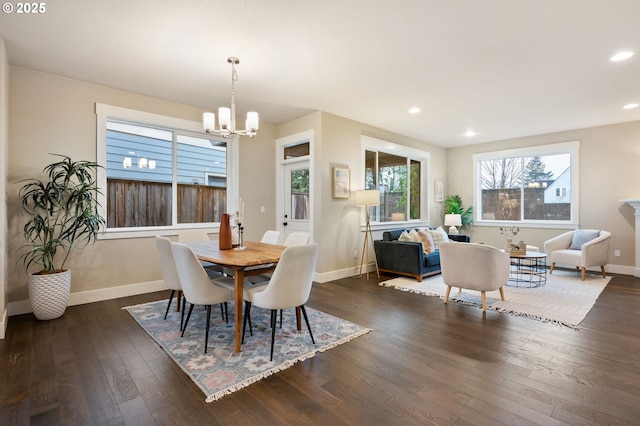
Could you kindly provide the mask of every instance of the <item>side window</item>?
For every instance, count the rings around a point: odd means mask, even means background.
[[[227,142],[196,135],[188,135],[183,132],[146,125],[106,120],[106,204],[107,228],[139,228],[165,226],[186,223],[208,223],[219,222],[222,213],[226,211],[227,195]]]

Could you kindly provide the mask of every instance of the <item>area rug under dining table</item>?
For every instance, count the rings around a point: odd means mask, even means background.
[[[323,312],[307,307],[306,309],[316,345],[312,343],[304,322],[300,331],[296,329],[295,309],[285,310],[282,327],[277,329],[273,360],[270,362],[270,311],[257,308],[252,309],[253,337],[248,332],[241,353],[235,352],[235,336],[233,316],[233,303],[228,304],[229,322],[222,321],[219,306],[212,307],[212,314],[207,355],[203,353],[206,315],[204,307],[195,307],[184,336],[180,332],[181,313],[171,309],[166,320],[163,319],[167,304],[167,299],[124,308],[138,323],[162,348],[205,394],[207,403],[219,399],[308,358],[368,333],[369,329]]]
[[[585,281],[581,280],[579,273],[561,270],[556,270],[551,274],[547,274],[547,280],[545,285],[533,288],[504,286],[505,301],[500,300],[499,291],[486,292],[487,302],[487,309],[569,327],[576,329],[586,316],[603,290],[611,279],[611,277],[604,278],[600,276],[588,275]],[[398,290],[429,296],[439,297],[443,300],[447,288],[440,274],[425,279],[421,282],[408,278],[401,277],[381,282],[380,286],[391,287]],[[464,289],[460,292],[455,286],[451,291],[449,302],[454,302],[481,308],[481,293],[477,291]]]

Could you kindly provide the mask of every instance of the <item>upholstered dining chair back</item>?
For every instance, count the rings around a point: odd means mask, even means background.
[[[159,255],[164,282],[165,286],[169,289],[178,291],[182,290],[172,254],[171,247],[172,242],[169,238],[160,236],[155,237]]]
[[[283,252],[270,280],[264,289],[253,294],[253,303],[257,306],[267,309],[276,310],[297,307],[305,304],[309,297],[312,286],[313,278],[318,252],[318,244],[309,244],[287,247]]]
[[[284,241],[284,245],[288,247],[292,246],[301,245],[306,245],[309,241],[309,234],[305,232],[291,232]]]
[[[171,249],[182,289],[188,302],[200,305],[209,305],[221,303],[231,300],[232,294],[230,290],[217,285],[213,284],[211,280],[191,248],[184,244],[172,242]]]
[[[179,232],[178,238],[178,242],[183,243],[190,242],[194,242],[211,241],[206,231],[197,229],[191,230],[184,230]]]
[[[183,337],[187,327],[195,304],[206,306],[206,325],[205,332],[204,353],[207,353],[211,312],[211,306],[215,304],[224,304],[225,308],[221,305],[221,310],[226,311],[226,303],[233,298],[233,291],[227,288],[217,285],[211,280],[194,253],[191,248],[184,244],[172,242],[171,247],[176,268],[180,281],[185,299],[191,304],[182,331]]]
[[[263,243],[272,244],[277,244],[279,240],[280,232],[275,230],[266,230],[261,239],[262,244]]]

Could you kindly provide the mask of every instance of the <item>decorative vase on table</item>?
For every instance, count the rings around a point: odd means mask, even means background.
[[[510,253],[512,250],[512,244],[513,240],[509,238],[507,238],[505,243],[504,250],[506,253]]]
[[[233,244],[232,241],[232,236],[230,222],[230,214],[224,213],[221,219],[219,235],[219,248],[222,250],[232,249]]]

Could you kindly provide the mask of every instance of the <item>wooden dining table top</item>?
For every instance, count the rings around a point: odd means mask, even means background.
[[[208,242],[192,242],[188,244],[200,260],[231,267],[245,267],[275,263],[277,263],[286,247],[284,246],[251,241],[245,242],[245,250],[226,249],[224,250],[220,249],[217,241],[210,241]]]

